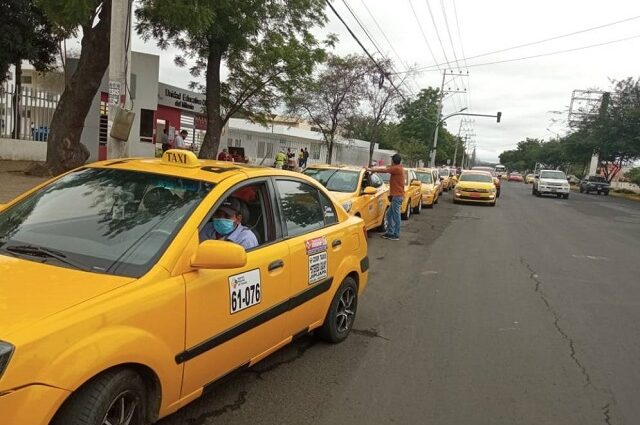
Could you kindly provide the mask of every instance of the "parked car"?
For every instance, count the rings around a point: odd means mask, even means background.
[[[525,183],[528,184],[533,184],[534,182],[535,177],[534,174],[527,174],[525,179]]]
[[[583,193],[596,192],[599,196],[602,192],[605,196],[609,194],[610,186],[606,179],[603,176],[593,175],[583,179],[580,183],[580,192]]]

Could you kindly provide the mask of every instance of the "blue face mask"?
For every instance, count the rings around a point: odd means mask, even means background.
[[[213,225],[216,232],[220,235],[225,236],[230,234],[235,229],[235,224],[234,220],[230,219],[218,218],[213,219]]]

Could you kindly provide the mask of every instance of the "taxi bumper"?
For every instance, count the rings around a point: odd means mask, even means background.
[[[433,193],[428,194],[424,193],[423,193],[421,197],[422,199],[422,204],[425,205],[432,205],[434,201],[435,197],[435,194]]]
[[[456,190],[454,193],[454,201],[460,202],[479,203],[492,203],[496,201],[496,193],[486,193],[472,192],[460,191]]]
[[[0,396],[0,410],[1,424],[6,425],[48,425],[59,407],[68,396],[70,392],[60,389],[43,385],[31,385],[5,393]]]

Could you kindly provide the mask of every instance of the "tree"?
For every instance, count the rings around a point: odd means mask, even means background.
[[[582,143],[586,146],[592,148],[598,153],[603,173],[610,183],[625,165],[634,160],[640,158],[640,81],[629,78],[621,81],[613,81],[613,89],[611,93],[605,93],[599,115],[586,116],[577,126],[577,131],[584,136]]]
[[[47,144],[47,157],[44,165],[34,164],[27,170],[27,174],[44,175],[55,175],[79,166],[85,163],[89,156],[88,150],[80,141],[84,125],[84,121],[99,88],[109,62],[109,48],[111,12],[111,0],[77,0],[73,1],[57,0],[38,0],[37,4],[44,10],[46,16],[56,27],[57,33],[66,36],[76,36],[82,34],[81,51],[77,67],[67,82],[51,121]]]
[[[640,185],[640,167],[635,167],[625,173],[624,177],[630,181],[628,182],[635,183],[636,185]]]
[[[184,52],[184,56],[176,57],[176,65],[185,66],[188,59],[195,59],[195,64],[189,69],[194,78],[203,74],[206,82],[202,88],[206,96],[207,130],[200,152],[201,158],[214,158],[219,148],[222,129],[233,114],[241,114],[247,118],[261,122],[266,121],[283,97],[291,94],[296,84],[307,79],[312,72],[316,63],[324,59],[324,50],[310,30],[317,25],[323,26],[326,21],[323,0],[248,0],[244,1],[224,0],[205,0],[197,2],[190,0],[142,0],[136,13],[139,21],[136,29],[145,39],[156,38],[161,49],[173,44]],[[222,81],[221,68],[224,62],[228,72],[226,80]],[[336,40],[331,36],[326,42],[330,44]]]
[[[368,125],[368,138],[362,139],[370,141],[368,164],[371,164],[373,158],[375,143],[379,141],[381,129],[393,115],[393,113],[398,103],[403,96],[396,88],[391,85],[390,81],[385,81],[385,74],[381,73],[377,66],[370,64],[367,82],[364,87],[364,94],[362,102],[362,118]],[[383,70],[392,69],[392,62],[387,60],[379,64]]]
[[[57,51],[57,41],[53,33],[52,26],[43,13],[31,0],[0,0],[0,8],[3,12],[3,17],[0,21],[0,72],[0,84],[5,80],[10,66],[15,66],[15,86],[12,99],[12,111],[14,115],[12,137],[19,138],[21,116],[20,111],[19,99],[22,91],[21,81],[22,73],[22,62],[26,61],[33,65],[35,70],[41,72],[48,71],[55,62],[55,55]]]
[[[313,79],[306,84],[299,86],[298,91],[288,99],[290,112],[304,115],[318,128],[322,134],[327,147],[327,154],[326,163],[332,162],[334,144],[339,131],[356,113],[365,92],[365,80],[370,71],[368,59],[362,56],[352,55],[342,57],[334,55],[330,55],[323,67]]]
[[[419,151],[424,153],[423,161],[428,162],[430,153],[433,147],[433,139],[436,123],[439,98],[439,90],[431,87],[419,91],[416,98],[403,101],[397,106],[396,111],[400,119],[399,128],[399,134],[405,146],[408,142],[410,147],[409,151],[415,153]],[[437,149],[436,163],[442,164],[446,163],[447,159],[452,159],[455,146],[456,137],[447,131],[443,122],[439,132],[439,140]],[[421,143],[423,148],[419,150],[415,149],[414,143]]]

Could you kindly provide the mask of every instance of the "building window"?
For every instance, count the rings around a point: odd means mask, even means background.
[[[259,141],[257,147],[257,157],[260,158],[264,158],[265,156],[265,145],[266,145],[264,141]]]
[[[235,147],[241,147],[241,139],[235,139]]]
[[[233,138],[228,138],[227,145],[229,147],[233,147]]]
[[[21,76],[20,81],[21,79],[21,84],[32,84],[32,76]]]
[[[264,157],[269,158],[274,157],[274,144],[273,142],[269,142],[268,144],[267,142],[267,149],[266,156]]]
[[[153,126],[155,121],[154,116],[155,111],[147,109],[141,109],[140,114],[140,141],[145,142],[152,143],[153,139]]]

